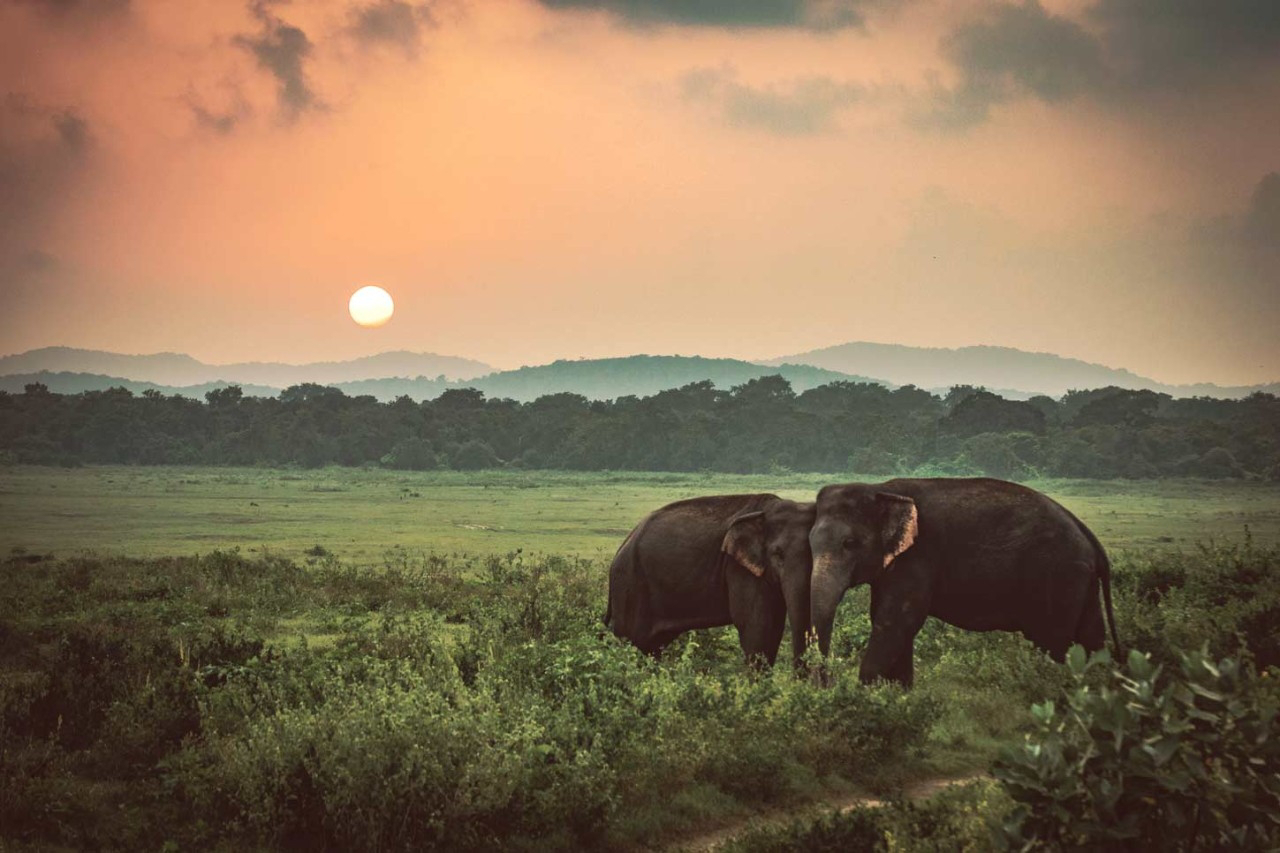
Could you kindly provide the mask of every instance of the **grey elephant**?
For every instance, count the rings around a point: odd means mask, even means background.
[[[808,537],[814,516],[814,504],[788,501],[770,493],[700,497],[672,503],[649,514],[632,530],[616,554],[610,568],[608,605],[604,620],[613,632],[653,656],[684,631],[733,624],[738,630],[740,645],[749,662],[772,664],[776,659],[787,617],[791,618],[793,655],[798,666],[804,651],[809,618],[809,576],[812,564]]]
[[[859,669],[862,682],[884,679],[910,685],[913,678],[913,638],[930,615],[963,629],[1017,631],[1060,662],[1073,642],[1091,651],[1104,647],[1106,635],[1099,595],[1101,591],[1117,652],[1120,646],[1112,611],[1109,558],[1093,533],[1069,511],[1043,494],[1017,484],[993,479],[896,479],[878,484],[827,485],[818,493],[816,519],[809,537],[814,560],[810,613],[821,651],[827,655],[838,604],[848,588],[870,583],[872,632]]]

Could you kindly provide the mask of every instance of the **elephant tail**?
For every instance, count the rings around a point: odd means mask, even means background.
[[[1082,522],[1076,517],[1075,523],[1093,546],[1097,560],[1095,569],[1100,582],[1107,621],[1114,646],[1117,660],[1123,655],[1123,649],[1118,636],[1112,600],[1111,581],[1111,566],[1108,555],[1094,533]]]

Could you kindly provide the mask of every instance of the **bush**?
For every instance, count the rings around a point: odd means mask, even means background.
[[[1204,650],[1179,655],[1176,670],[1152,664],[1148,656],[1131,650],[1126,667],[1114,667],[1105,650],[1087,660],[1083,649],[1074,646],[1067,660],[1075,683],[1059,699],[1032,706],[1037,729],[1021,745],[1004,749],[994,771],[1016,804],[1003,835],[1018,850],[1042,845],[1055,849],[1105,849],[1140,844],[1144,849],[1190,850],[1200,846],[1223,850],[1271,849],[1280,842],[1280,738],[1275,722],[1280,699],[1275,679],[1257,676],[1247,660],[1214,659]]]
[[[402,470],[430,470],[439,467],[439,461],[430,442],[417,437],[411,437],[397,442],[389,453],[380,458],[380,462],[385,467]]]
[[[463,443],[452,454],[452,467],[457,470],[476,470],[501,467],[501,462],[491,446],[485,442],[473,439]]]

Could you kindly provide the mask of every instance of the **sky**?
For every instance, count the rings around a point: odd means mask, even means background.
[[[0,353],[58,344],[133,353],[182,351],[208,362],[339,360],[397,348],[471,357],[499,367],[639,353],[768,358],[856,340],[940,347],[987,344],[1050,352],[1132,370],[1162,381],[1246,384],[1280,379],[1280,4],[1270,0],[501,0],[252,0],[8,0],[0,5]],[[346,311],[349,294],[366,283],[384,286],[396,301],[396,317],[380,329],[357,328]]]

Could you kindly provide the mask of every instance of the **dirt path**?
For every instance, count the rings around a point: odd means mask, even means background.
[[[798,818],[815,818],[832,809],[843,813],[858,807],[879,807],[885,802],[875,797],[850,793],[840,793],[797,807],[770,809],[723,827],[678,840],[667,846],[668,853],[709,853],[718,849],[733,839],[749,830],[763,827],[787,825]],[[938,792],[953,785],[964,784],[983,778],[982,774],[959,777],[924,780],[907,787],[905,793],[906,799],[917,800],[928,799]]]

